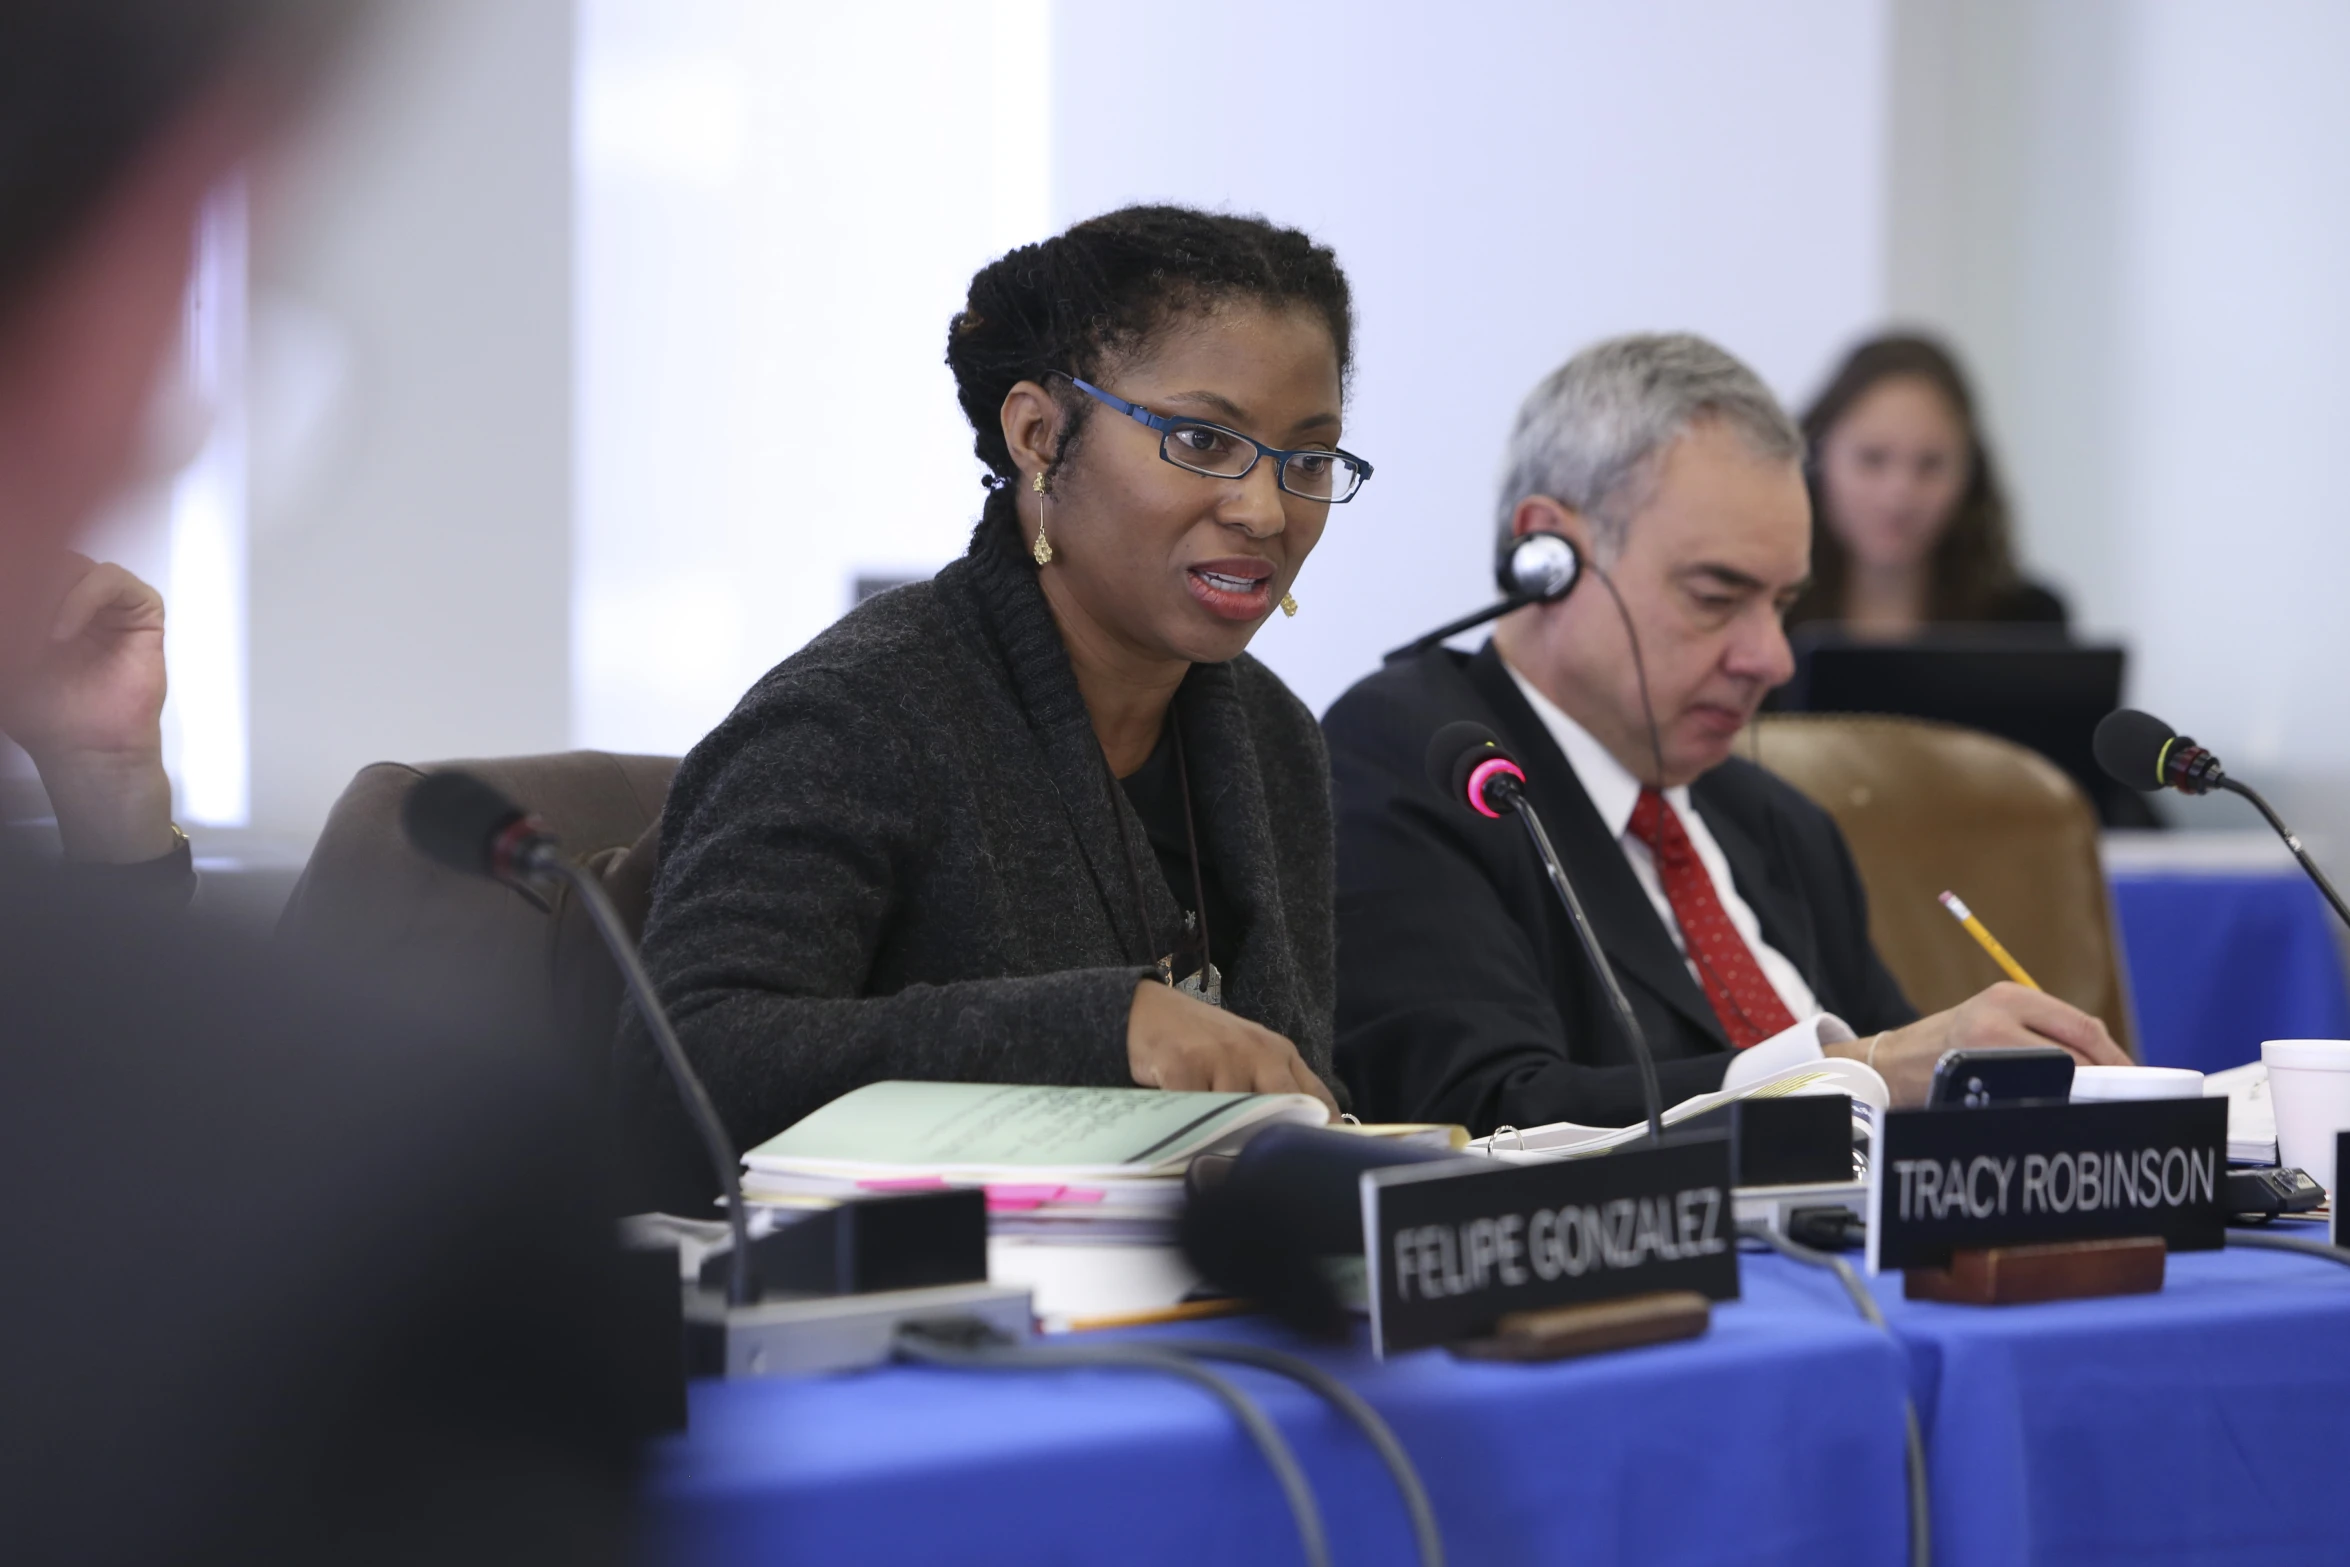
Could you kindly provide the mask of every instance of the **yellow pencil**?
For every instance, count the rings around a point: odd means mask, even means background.
[[[1163,1324],[1238,1314],[1256,1309],[1251,1302],[1236,1298],[1215,1298],[1183,1302],[1161,1309],[1071,1318],[1066,1325],[1069,1331],[1086,1331]]]
[[[1959,897],[1949,890],[1938,895],[1940,902],[2013,981],[2036,990],[2042,989],[1990,932]]]

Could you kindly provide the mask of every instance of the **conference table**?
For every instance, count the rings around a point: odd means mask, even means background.
[[[2174,1256],[2161,1294],[1988,1310],[1902,1300],[1898,1274],[1873,1281],[1891,1335],[1865,1325],[1833,1276],[1766,1253],[1742,1256],[1742,1299],[1718,1306],[1703,1338],[1545,1365],[1483,1364],[1428,1350],[1377,1362],[1362,1345],[1312,1346],[1259,1317],[1130,1330],[1131,1336],[1236,1339],[1297,1350],[1341,1376],[1385,1416],[1425,1477],[1452,1563],[1894,1563],[1907,1560],[1902,1395],[1915,1401],[1932,1487],[1934,1559],[1941,1564],[2339,1562],[2350,1558],[2350,1491],[2337,1472],[2350,1443],[2350,1268],[2313,1257],[2233,1250]],[[657,1560],[700,1563],[1294,1563],[1302,1555],[1272,1473],[1228,1413],[1198,1389],[1126,1370],[958,1371],[900,1366],[830,1378],[695,1384],[689,1429],[656,1451],[647,1520]],[[1235,1367],[1292,1443],[1322,1502],[1336,1564],[1409,1564],[1417,1559],[1398,1493],[1358,1432],[1294,1383]]]

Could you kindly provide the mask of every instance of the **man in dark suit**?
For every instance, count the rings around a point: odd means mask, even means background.
[[[1654,1051],[1666,1104],[1829,1053],[1864,1060],[1885,1077],[1896,1103],[1918,1102],[1944,1049],[2058,1044],[2088,1064],[2126,1061],[2099,1021],[2043,993],[2003,983],[1944,1013],[1920,1018],[1871,948],[1861,886],[1840,833],[1816,805],[1733,752],[1738,735],[1793,664],[1780,619],[1808,578],[1811,527],[1798,432],[1754,373],[1714,345],[1686,335],[1619,338],[1582,352],[1530,394],[1515,425],[1500,505],[1501,540],[1546,529],[1574,542],[1585,576],[1562,600],[1513,612],[1474,655],[1437,648],[1359,682],[1325,716],[1337,805],[1339,965],[1338,1066],[1366,1116],[1495,1125],[1630,1124],[1643,1113],[1635,1059],[1517,823],[1479,818],[1426,781],[1426,746],[1442,724],[1469,718],[1490,727],[1525,765],[1532,794]]]

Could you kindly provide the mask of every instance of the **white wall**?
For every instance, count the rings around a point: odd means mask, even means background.
[[[1254,646],[1317,711],[1376,664],[1380,651],[1490,598],[1493,489],[1508,424],[1523,393],[1582,344],[1620,330],[1690,328],[1716,337],[1793,398],[1808,390],[1836,350],[1882,310],[1884,19],[1877,0],[1795,0],[1763,7],[1723,0],[1362,6],[1331,0],[1199,0],[1176,30],[1150,8],[1068,5],[1058,9],[1054,205],[1063,223],[1131,200],[1161,198],[1264,212],[1333,244],[1355,287],[1361,325],[1346,442],[1379,470],[1360,499],[1339,510],[1299,582],[1300,616],[1271,622]],[[1197,63],[1213,39],[1215,68]]]
[[[1582,342],[1617,329],[1688,326],[1717,334],[1792,393],[1879,307],[1881,28],[1876,0],[1823,0],[1765,11],[1717,0],[1658,6],[1513,4],[1445,14],[1322,3],[1192,5],[1174,34],[1164,13],[1102,5],[963,4],[927,0],[791,14],[743,0],[588,0],[582,13],[579,338],[582,353],[575,612],[575,732],[583,744],[676,751],[693,743],[757,675],[839,615],[860,572],[926,574],[961,550],[980,498],[969,436],[939,357],[969,275],[1003,248],[1136,198],[1260,209],[1334,243],[1358,290],[1362,325],[1350,443],[1380,469],[1365,497],[1341,512],[1298,588],[1305,614],[1267,628],[1258,648],[1318,708],[1371,668],[1383,648],[1475,604],[1488,591],[1490,486],[1509,417],[1523,391]]]
[[[2154,3],[2133,12],[2119,295],[2124,318],[2120,439],[2110,455],[2123,515],[2135,524],[2113,562],[2126,591],[2145,697],[2246,770],[2350,773],[2350,638],[2345,638],[2344,591],[2350,588],[2350,492],[2343,461],[2350,418],[2350,166],[2349,9],[2321,0],[2287,0],[2255,7]]]
[[[250,526],[252,813],[257,828],[314,829],[354,771],[377,758],[428,759],[561,748],[569,738],[568,558],[571,546],[571,6],[568,0],[410,0],[298,157],[256,185],[253,287],[255,454]]]
[[[578,131],[579,502],[572,596],[574,735],[585,746],[677,753],[691,746],[760,674],[846,611],[857,576],[927,576],[962,549],[979,506],[978,467],[943,359],[946,327],[974,270],[1007,247],[1044,236],[1050,37],[1041,0],[973,4],[915,0],[821,8],[751,0],[583,0]]]
[[[2211,0],[1899,0],[1894,9],[1890,293],[1896,312],[1946,327],[1973,358],[2021,506],[2027,555],[2071,596],[2091,630],[2119,636],[2133,649],[2132,699],[2184,727],[2273,792],[2302,827],[2350,843],[2350,702],[2341,679],[2350,651],[2339,595],[2350,578],[2350,517],[2338,454],[2349,423],[2350,272],[2350,108],[2350,10],[2328,0],[2233,5]],[[2238,801],[2178,802],[2175,814],[2195,826],[2257,826]]]

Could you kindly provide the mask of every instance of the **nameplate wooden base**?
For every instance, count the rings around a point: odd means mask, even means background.
[[[1911,1267],[1905,1271],[1904,1292],[1908,1299],[1975,1305],[2011,1305],[2161,1291],[2165,1280],[2166,1245],[2159,1237],[2127,1237],[1954,1250],[1948,1267]]]
[[[1664,1291],[1582,1304],[1510,1313],[1500,1318],[1493,1336],[1452,1345],[1453,1353],[1461,1358],[1528,1362],[1547,1361],[1700,1336],[1710,1326],[1710,1301],[1694,1291]]]

